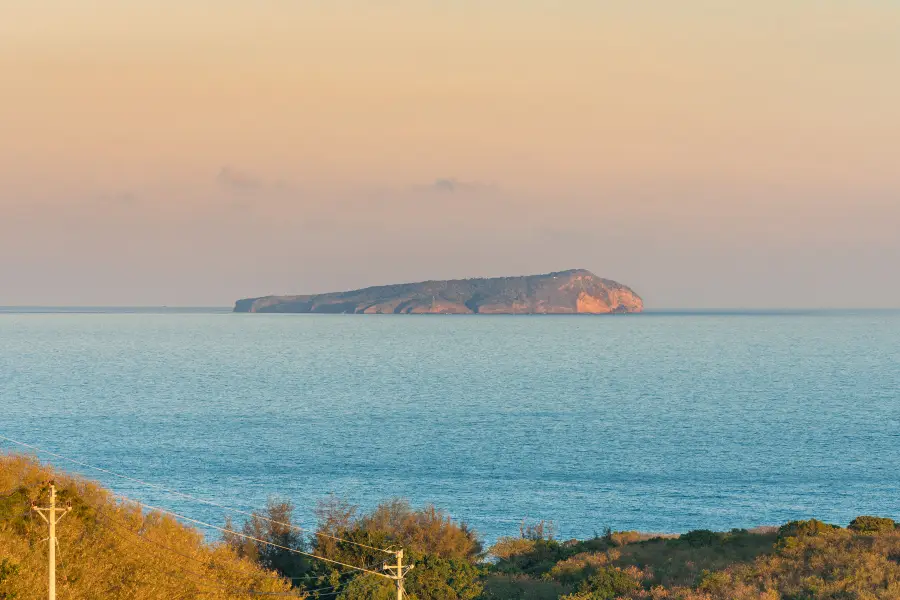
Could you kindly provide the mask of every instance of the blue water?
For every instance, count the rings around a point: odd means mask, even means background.
[[[652,314],[611,317],[439,317],[323,315],[248,315],[138,311],[71,314],[6,309],[0,316],[0,433],[77,459],[240,508],[259,506],[273,493],[293,499],[302,523],[314,523],[314,501],[333,492],[366,508],[393,495],[435,504],[475,527],[487,541],[516,532],[521,519],[553,519],[561,537],[588,536],[605,528],[668,532],[754,526],[813,516],[840,524],[864,513],[900,518],[900,312]],[[215,523],[223,523],[223,511],[58,461],[58,465],[81,471],[128,496]]]

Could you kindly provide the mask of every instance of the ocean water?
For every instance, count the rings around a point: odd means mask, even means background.
[[[252,509],[274,494],[294,500],[301,524],[314,524],[314,502],[332,492],[365,508],[398,495],[416,504],[433,503],[476,528],[487,541],[517,533],[520,521],[553,520],[561,538],[589,536],[608,527],[658,532],[747,527],[812,516],[843,525],[861,513],[900,518],[900,312],[667,313],[605,317],[258,315],[195,311],[67,311],[4,309],[0,313],[0,434],[91,464],[235,507]],[[217,524],[224,522],[223,510],[53,459],[59,466],[84,473],[127,496]]]

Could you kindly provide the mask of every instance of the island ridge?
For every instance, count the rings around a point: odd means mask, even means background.
[[[643,311],[643,301],[632,289],[614,281],[601,278],[586,270],[575,269],[541,275],[436,281],[378,286],[343,292],[308,295],[270,296],[237,300],[234,312],[408,314],[585,314],[634,313]]]

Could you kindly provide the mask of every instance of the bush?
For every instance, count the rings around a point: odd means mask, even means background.
[[[524,555],[532,552],[537,542],[533,540],[515,537],[501,537],[489,550],[489,554],[501,560],[509,560],[514,557]]]
[[[531,578],[524,575],[490,575],[484,579],[484,591],[480,600],[557,600],[572,589],[555,581]]]
[[[10,580],[14,576],[18,574],[19,570],[19,565],[6,558],[4,558],[0,563],[0,600],[11,600],[17,597],[17,593],[3,591],[4,585],[4,581]]]
[[[717,571],[713,572],[707,571],[703,571],[697,585],[697,589],[702,592],[719,597],[727,595],[729,587],[731,586],[731,577],[725,572]]]
[[[490,553],[501,552],[507,555],[495,565],[495,571],[511,574],[524,574],[534,577],[539,577],[548,572],[558,562],[578,553],[580,547],[571,545],[565,546],[554,540],[534,540],[524,539],[520,545],[505,540],[499,549],[492,549]]]
[[[779,538],[815,536],[831,532],[840,528],[815,519],[801,520],[789,522],[779,528]]]
[[[641,541],[646,537],[636,531],[624,531],[622,532],[611,532],[609,535],[609,540],[616,546],[623,546]]]
[[[564,597],[564,600],[612,600],[630,593],[638,589],[640,584],[636,577],[630,573],[618,568],[606,567],[597,572],[579,586],[578,592],[569,596]]]
[[[896,529],[896,524],[892,519],[872,516],[859,516],[850,523],[848,529],[861,533],[884,533],[892,531]]]
[[[573,585],[587,579],[610,563],[610,555],[606,553],[581,553],[559,562],[545,575],[545,579],[551,579],[566,585]],[[619,553],[612,555],[617,559]]]
[[[520,526],[520,536],[524,539],[539,541],[549,541],[555,539],[555,524],[551,521],[542,520],[532,526],[523,520]]]
[[[677,541],[685,543],[692,547],[708,547],[720,544],[723,538],[722,534],[707,530],[694,530],[680,536]]]

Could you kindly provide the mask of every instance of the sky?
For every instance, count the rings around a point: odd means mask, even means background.
[[[154,0],[0,0],[0,305],[158,305],[228,306],[237,298],[278,293],[313,293],[416,280],[528,274],[582,267],[635,288],[649,308],[900,307],[900,3],[893,0],[700,0],[625,2],[598,0]]]

